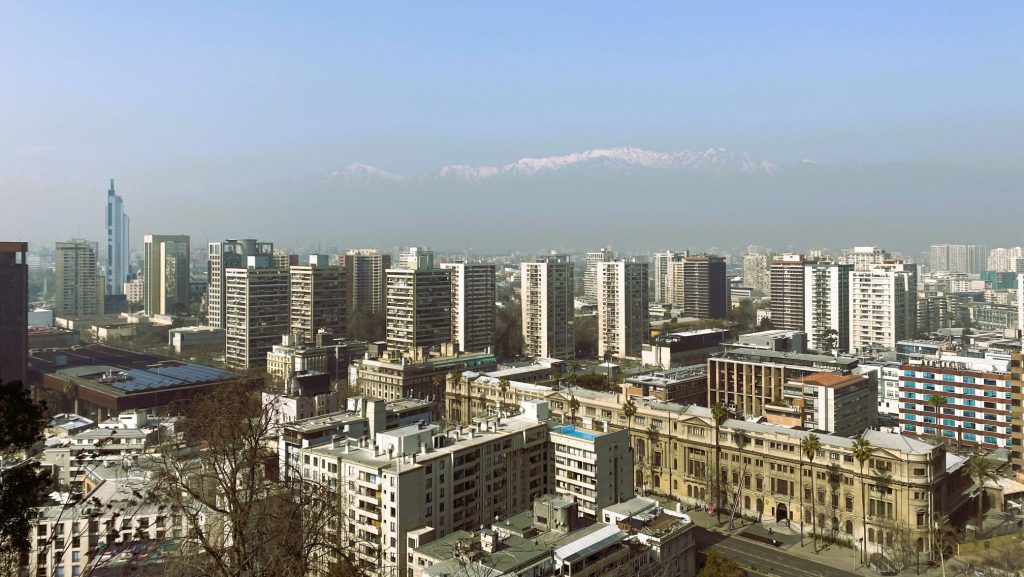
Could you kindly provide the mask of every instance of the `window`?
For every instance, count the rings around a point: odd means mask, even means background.
[[[955,376],[951,374],[943,374],[942,379],[944,381],[955,381]]]
[[[956,387],[954,386],[948,385],[944,385],[943,388],[943,392],[951,393],[955,393]]]
[[[963,394],[968,395],[975,395],[977,391],[973,388],[964,388],[963,390]]]

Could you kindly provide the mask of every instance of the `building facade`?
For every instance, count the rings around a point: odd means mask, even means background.
[[[225,272],[225,361],[229,366],[245,369],[266,367],[267,355],[289,330],[290,311],[289,290],[289,272],[287,268],[271,267],[269,255],[248,257],[248,268],[228,268]]]
[[[610,248],[603,248],[599,251],[587,252],[586,257],[584,276],[584,298],[591,302],[597,302],[599,289],[598,272],[600,263],[611,261],[615,259],[615,254]]]
[[[600,262],[597,266],[598,296],[598,358],[623,357],[641,357],[643,345],[649,340],[650,329],[649,314],[648,263],[619,260]]]
[[[769,253],[748,253],[743,256],[743,279],[744,285],[759,291],[768,296],[771,292],[771,281],[770,268],[773,256]]]
[[[209,243],[207,306],[207,325],[217,328],[224,328],[226,319],[226,310],[224,304],[224,291],[226,275],[225,271],[229,268],[246,268],[247,256],[264,255],[271,255],[274,251],[272,242],[260,242],[255,239],[229,239],[222,242]]]
[[[385,271],[391,267],[391,256],[374,249],[355,249],[347,252],[339,258],[346,271],[347,292],[349,300],[348,310],[353,312],[357,310],[367,310],[374,314],[384,314],[386,299],[386,278]]]
[[[805,265],[808,264],[803,255],[789,253],[774,257],[771,267],[771,316],[772,324],[776,329],[805,331]]]
[[[99,315],[104,314],[104,281],[97,266],[97,243],[76,239],[69,241],[56,243],[55,258],[55,280],[56,284],[54,314],[67,317]]]
[[[673,275],[673,304],[682,301],[683,315],[702,319],[716,319],[725,318],[729,306],[728,285],[727,284],[725,258],[711,255],[685,256],[680,263],[682,280],[680,287],[677,275]],[[675,267],[670,264],[670,270]],[[678,297],[682,292],[682,299]]]
[[[575,357],[574,308],[574,271],[573,264],[567,255],[552,254],[521,264],[521,282],[522,322],[524,354],[531,357],[570,359]]]
[[[986,245],[948,244],[933,244],[930,248],[930,265],[932,271],[946,271],[970,274],[978,274],[985,270],[988,256]]]
[[[19,381],[26,385],[27,340],[28,326],[28,265],[26,259],[28,244],[24,242],[0,242],[0,382],[6,383],[14,381]]]
[[[494,347],[495,342],[496,304],[496,279],[495,266],[490,264],[457,262],[441,264],[441,268],[450,271],[451,279],[451,340],[462,352],[480,352]]]
[[[823,352],[831,352],[832,347],[844,353],[850,351],[850,276],[854,265],[822,261],[806,264],[804,268],[804,290],[805,294],[804,311],[804,330],[808,333],[811,349]],[[830,337],[835,338],[830,343]]]
[[[897,341],[915,337],[917,333],[917,277],[915,265],[898,262],[887,262],[866,270],[853,270],[850,279],[850,351],[862,351],[874,348],[894,349]]]
[[[389,350],[413,353],[423,357],[423,351],[449,343],[452,339],[451,320],[451,272],[445,269],[427,268],[420,269],[399,268],[386,270],[387,284],[386,337]]]
[[[106,217],[107,248],[106,273],[106,294],[117,295],[123,294],[123,284],[127,282],[130,274],[130,236],[129,217],[125,212],[122,196],[115,194],[114,181],[112,178],[107,194]]]
[[[653,258],[653,291],[654,303],[664,304],[669,302],[668,271],[669,263],[685,256],[685,253],[670,251],[656,253]]]
[[[290,332],[306,342],[314,342],[317,333],[323,330],[338,336],[346,334],[346,323],[347,319],[345,286],[345,270],[339,266],[330,266],[328,255],[310,255],[308,265],[290,266]]]
[[[1011,447],[1014,434],[1013,378],[1010,359],[962,357],[950,352],[941,352],[936,356],[913,356],[900,366],[900,427],[904,435],[944,440],[958,447],[973,447],[989,450]],[[942,396],[941,406],[934,406],[930,401],[933,396]]]
[[[144,294],[143,305],[146,312],[151,315],[171,315],[182,309],[188,310],[190,294],[190,238],[186,235],[144,235]]]

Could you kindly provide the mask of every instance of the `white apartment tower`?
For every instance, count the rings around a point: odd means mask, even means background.
[[[56,288],[54,312],[57,316],[76,316],[99,315],[104,314],[104,279],[97,267],[97,243],[79,239],[56,243],[55,258],[55,272]]]
[[[871,246],[860,246],[843,250],[838,260],[839,264],[850,264],[854,266],[854,270],[869,270],[876,265],[892,260],[892,256],[888,252],[883,249]]]
[[[107,245],[106,294],[117,295],[123,294],[123,285],[128,279],[130,272],[130,243],[129,216],[125,213],[122,196],[115,194],[114,181],[112,178],[107,195],[106,220]]]
[[[308,265],[290,266],[290,333],[296,335],[304,342],[310,343],[315,342],[315,336],[322,328],[334,335],[345,335],[347,315],[346,316],[345,271],[341,266],[330,266],[328,255],[309,255]]]
[[[188,308],[190,292],[190,240],[188,235],[144,235],[145,244],[144,287],[143,303],[144,309],[149,315],[173,315],[176,308]]]
[[[272,255],[264,254],[246,257],[246,268],[229,268],[225,270],[225,363],[233,367],[242,369],[266,367],[267,355],[289,330],[289,269],[272,266]]]
[[[648,341],[649,331],[649,302],[647,286],[648,270],[648,263],[620,261],[602,262],[598,264],[598,354],[600,358],[612,357],[640,357],[642,345]]]
[[[481,352],[494,347],[495,329],[496,272],[494,264],[487,264],[458,262],[441,264],[442,269],[450,270],[451,278],[451,339],[461,352]]]
[[[598,298],[598,281],[597,279],[599,263],[606,262],[614,260],[615,256],[614,252],[607,248],[604,248],[599,251],[591,252],[586,253],[586,266],[584,274],[584,297],[591,302],[596,302]]]
[[[522,326],[524,342],[524,352],[527,356],[566,359],[574,358],[575,349],[574,316],[574,267],[568,255],[553,254],[541,257],[532,262],[523,262],[521,267]]]
[[[853,270],[850,277],[850,351],[855,352],[874,347],[894,349],[897,341],[915,337],[917,330],[917,280],[916,265],[893,261],[877,265],[869,270]]]
[[[451,342],[451,270],[434,268],[432,253],[413,250],[411,258],[399,259],[407,263],[407,267],[388,269],[386,273],[386,341],[389,349],[413,353],[420,356],[428,349]]]
[[[654,299],[654,303],[670,303],[669,294],[669,263],[686,256],[687,252],[679,252],[668,251],[654,254],[654,271],[653,269]]]
[[[771,267],[771,321],[776,329],[798,331],[805,330],[804,324],[805,320],[805,274],[804,269],[806,262],[801,254],[786,253],[773,259]]]
[[[805,295],[804,312],[805,316],[804,329],[808,334],[812,349],[826,353],[830,352],[823,342],[827,331],[836,331],[835,342],[839,351],[848,352],[850,344],[850,275],[853,269],[853,264],[839,264],[834,262],[822,261],[813,263],[807,263],[804,268],[805,275],[804,286]]]
[[[930,265],[932,271],[945,271],[972,274],[978,274],[982,272],[987,264],[987,250],[985,245],[947,244],[935,244],[930,246]]]
[[[357,310],[367,310],[374,314],[381,314],[385,313],[386,289],[385,271],[391,267],[391,256],[374,249],[354,249],[347,252],[341,258],[342,265],[346,270],[346,277],[348,301],[348,311],[351,313]]]
[[[207,324],[212,327],[219,328],[225,328],[225,312],[224,301],[225,271],[229,268],[245,268],[247,264],[247,257],[258,255],[272,255],[274,251],[272,242],[260,242],[254,239],[229,239],[222,242],[209,243],[207,310]]]

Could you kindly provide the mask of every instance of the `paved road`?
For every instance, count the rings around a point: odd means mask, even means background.
[[[786,577],[861,577],[855,573],[808,560],[788,554],[783,551],[741,537],[724,535],[707,530],[701,527],[697,527],[696,539],[698,548],[716,550],[744,566],[752,568],[759,575]]]

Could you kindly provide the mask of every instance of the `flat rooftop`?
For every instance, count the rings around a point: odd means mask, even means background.
[[[95,382],[126,392],[131,393],[210,383],[240,376],[236,373],[202,365],[172,361],[165,361],[145,368],[118,369],[107,365],[82,366],[68,369],[57,370],[57,374]]]
[[[835,389],[840,389],[852,385],[858,384],[867,380],[867,378],[862,376],[853,374],[843,375],[827,372],[821,372],[796,379],[796,381],[804,384],[817,385]]]

